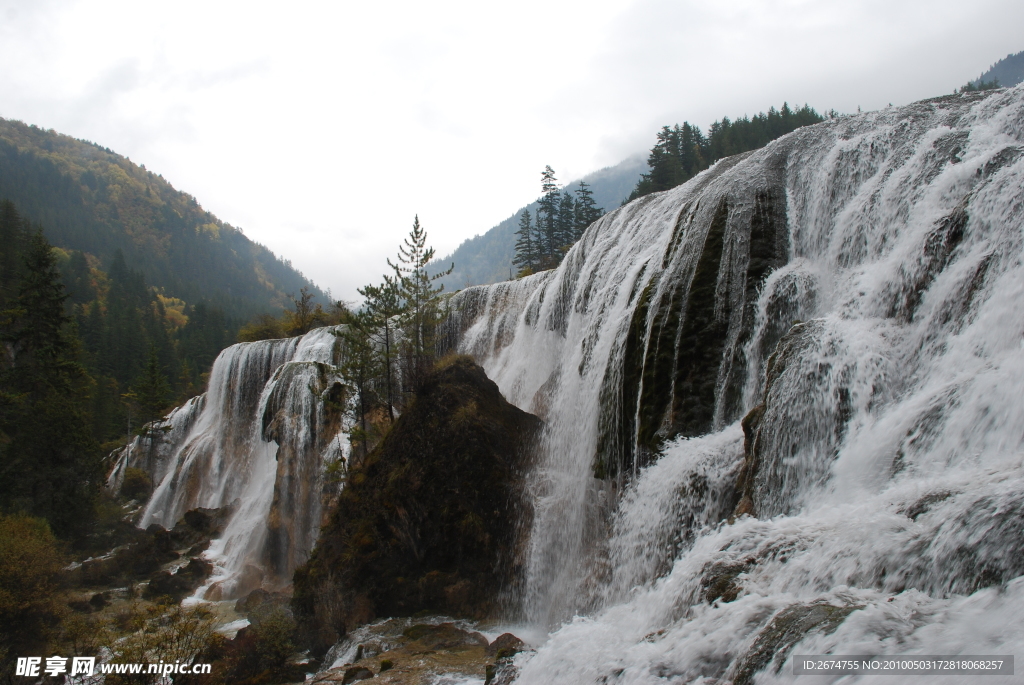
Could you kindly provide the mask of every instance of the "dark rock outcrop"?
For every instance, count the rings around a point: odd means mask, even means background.
[[[153,574],[143,593],[143,598],[150,599],[162,597],[169,597],[177,602],[197,589],[212,572],[212,564],[205,560],[198,558],[192,558],[187,565],[183,566],[173,573],[166,571],[159,571]]]
[[[779,673],[792,648],[811,632],[832,634],[852,612],[863,607],[858,605],[837,606],[823,601],[804,604],[794,604],[781,611],[759,632],[749,650],[741,659],[731,681],[735,685],[747,685],[753,682],[755,674],[773,666],[774,673]]]
[[[317,651],[324,650],[353,627],[379,616],[409,616],[424,610],[479,619],[497,613],[500,594],[517,578],[516,555],[517,521],[525,520],[521,481],[531,447],[542,421],[506,402],[485,372],[468,357],[452,357],[439,364],[379,446],[361,464],[350,471],[346,485],[308,563],[295,572],[293,607],[306,641]]]
[[[73,567],[69,579],[73,585],[88,587],[102,587],[149,578],[156,579],[157,587],[162,587],[170,573],[160,571],[161,567],[182,557],[196,557],[209,545],[210,539],[220,534],[231,511],[230,506],[219,509],[197,509],[186,512],[183,518],[169,531],[154,523],[144,530],[128,525],[125,530],[117,532],[116,540],[121,543],[102,556],[88,559]],[[161,593],[175,596],[193,581],[185,583],[183,576],[167,587],[174,591]],[[198,567],[190,566],[196,576]],[[209,570],[200,575],[205,578]]]

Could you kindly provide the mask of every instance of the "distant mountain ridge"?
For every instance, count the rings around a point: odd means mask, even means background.
[[[990,83],[994,81],[1001,87],[1012,87],[1024,81],[1024,50],[1015,54],[1011,54],[995,63],[977,79],[971,82],[975,86],[979,86],[983,83]]]
[[[515,253],[515,235],[521,213],[528,209],[534,215],[539,203],[535,201],[518,209],[509,217],[486,232],[464,241],[453,253],[433,263],[430,268],[433,273],[438,273],[454,263],[454,269],[450,275],[438,279],[448,293],[472,285],[487,284],[508,280],[514,267],[512,263]],[[568,183],[565,187],[571,192],[579,188],[580,179],[589,184],[596,204],[607,212],[618,208],[633,189],[642,174],[648,170],[645,155],[637,154],[613,166],[607,167]]]
[[[48,240],[55,246],[92,255],[106,266],[120,249],[129,265],[144,274],[147,283],[189,303],[206,300],[234,319],[244,320],[258,313],[279,310],[305,286],[321,300],[323,293],[287,262],[201,207],[194,197],[176,189],[160,176],[99,145],[16,121],[0,119],[0,198],[12,201],[25,218],[41,225]]]

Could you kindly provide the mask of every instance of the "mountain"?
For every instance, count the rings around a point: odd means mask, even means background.
[[[1024,50],[1015,54],[1008,55],[994,64],[976,80],[971,82],[975,86],[995,81],[1001,87],[1012,87],[1024,81]]]
[[[535,201],[517,210],[509,217],[483,234],[466,240],[451,254],[433,263],[430,268],[434,274],[454,263],[455,268],[451,274],[440,279],[447,291],[455,291],[473,285],[487,284],[508,280],[515,251],[515,233],[518,227],[519,217],[524,209],[535,213],[539,203]],[[644,155],[635,155],[613,166],[604,168],[580,179],[590,185],[596,205],[610,211],[618,207],[633,189],[642,173],[648,171]],[[568,184],[566,188],[571,192],[579,188],[579,179]]]
[[[43,227],[46,238],[59,249],[81,251],[108,268],[119,249],[129,265],[165,294],[192,303],[204,300],[234,319],[246,319],[257,313],[281,309],[304,286],[321,298],[323,294],[289,263],[201,207],[196,198],[175,189],[164,178],[99,145],[19,122],[0,119],[0,199],[11,200],[24,218]]]

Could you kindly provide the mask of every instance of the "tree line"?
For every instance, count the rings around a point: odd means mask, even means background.
[[[569,249],[582,235],[586,228],[606,213],[596,205],[588,183],[581,181],[575,193],[560,189],[553,169],[548,164],[541,175],[541,186],[542,194],[534,217],[527,208],[522,211],[516,236],[515,253],[513,264],[519,268],[518,276],[523,276],[556,267]]]
[[[346,410],[350,419],[349,435],[356,461],[364,459],[384,435],[406,406],[437,360],[439,328],[447,313],[444,286],[435,282],[452,272],[454,265],[431,276],[427,268],[436,251],[427,244],[427,234],[416,215],[409,234],[400,245],[395,260],[386,260],[387,268],[380,281],[356,289],[364,301],[356,308],[339,301],[326,308],[315,302],[312,294],[304,288],[293,302],[293,308],[276,317],[268,314],[259,315],[239,329],[239,341],[251,341],[301,335],[317,327],[334,325],[341,345],[341,372],[349,388]]]
[[[453,266],[431,276],[426,268],[436,252],[427,245],[427,234],[416,216],[409,234],[400,246],[395,261],[387,260],[389,272],[384,274],[380,283],[367,285],[357,290],[364,299],[362,306],[348,313],[341,336],[344,348],[342,372],[352,389],[351,413],[354,419],[350,433],[354,456],[362,460],[386,432],[434,366],[436,360],[439,327],[447,313],[443,286],[434,282],[452,272]]]
[[[768,112],[732,120],[727,117],[713,123],[705,135],[698,127],[686,122],[671,127],[666,125],[657,134],[657,139],[648,156],[649,172],[642,175],[635,188],[623,204],[652,193],[671,189],[685,182],[722,158],[760,148],[773,140],[804,126],[824,121],[824,117],[807,105],[794,110],[785,102],[781,109],[770,108]],[[836,115],[835,111],[827,113],[830,117]]]
[[[92,519],[93,507],[102,477],[100,444],[93,430],[91,409],[97,383],[82,363],[82,345],[73,320],[66,312],[67,296],[53,250],[38,228],[25,225],[10,202],[0,205],[0,349],[0,513],[19,512],[45,519],[57,534],[68,539],[81,536]]]

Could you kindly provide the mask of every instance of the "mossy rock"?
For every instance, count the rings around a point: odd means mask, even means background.
[[[748,685],[753,682],[755,674],[774,664],[774,672],[779,673],[792,648],[811,632],[819,632],[827,635],[835,631],[852,612],[863,607],[855,605],[836,606],[825,602],[792,605],[781,611],[759,632],[751,647],[740,662],[732,681],[734,685]]]
[[[482,369],[466,356],[446,359],[424,382],[414,398],[380,444],[362,463],[354,467],[308,563],[296,571],[293,605],[308,647],[323,651],[348,630],[377,616],[412,616],[421,611],[479,619],[497,614],[499,595],[520,577],[516,552],[517,522],[529,517],[522,481],[541,421],[508,403]]]

